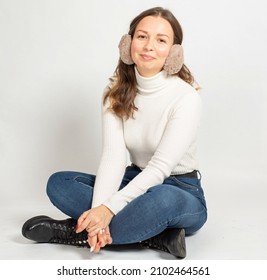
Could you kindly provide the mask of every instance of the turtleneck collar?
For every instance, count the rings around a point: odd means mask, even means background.
[[[155,75],[151,77],[145,77],[141,76],[135,66],[135,72],[137,83],[137,87],[139,94],[146,96],[158,93],[168,85],[168,81],[171,76],[168,76],[168,75],[164,70]]]

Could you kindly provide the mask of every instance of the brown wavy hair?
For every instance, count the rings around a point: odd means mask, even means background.
[[[108,99],[110,101],[110,105],[109,109],[119,117],[127,119],[133,117],[134,111],[138,110],[134,103],[134,100],[137,94],[137,85],[134,67],[134,65],[125,65],[120,58],[114,74],[116,78],[115,83],[104,95],[103,103],[105,104]],[[130,25],[128,34],[133,38],[136,28],[139,22],[145,17],[150,16],[161,17],[166,20],[171,24],[174,34],[174,44],[182,44],[183,38],[183,34],[181,26],[173,14],[168,10],[161,7],[157,7],[146,10],[133,19]],[[183,64],[181,69],[176,75],[193,86],[194,80],[193,76],[187,67]]]

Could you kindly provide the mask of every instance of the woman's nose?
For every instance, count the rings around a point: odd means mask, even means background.
[[[154,46],[153,45],[153,41],[151,38],[147,40],[145,46],[144,44],[144,48],[146,51],[150,51],[153,50]]]

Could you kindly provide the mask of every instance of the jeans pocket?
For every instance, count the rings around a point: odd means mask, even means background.
[[[173,175],[174,176],[170,176],[170,177],[175,184],[176,186],[185,191],[186,191],[194,196],[200,200],[205,207],[206,209],[206,202],[203,189],[202,190],[201,184],[199,179],[194,178],[180,177]]]
[[[172,177],[171,175],[171,179],[175,182],[178,187],[183,187],[181,188],[189,189],[193,191],[197,191],[198,192],[200,188],[199,180],[194,178],[189,178],[183,177],[185,178],[180,178],[177,176],[173,175]]]

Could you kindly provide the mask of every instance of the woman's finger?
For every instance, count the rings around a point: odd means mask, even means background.
[[[107,243],[110,244],[112,243],[112,238],[110,232],[109,226],[108,225],[105,229],[105,234]]]
[[[89,222],[88,216],[89,212],[90,211],[86,211],[78,218],[77,222],[76,231],[78,233],[84,230]]]
[[[98,234],[97,233],[98,241],[98,245],[102,248],[106,246],[106,244],[108,244],[105,232],[103,231],[105,230],[100,230]]]
[[[103,221],[101,220],[96,216],[89,211],[91,210],[89,210],[86,217],[85,216],[81,217],[84,218],[80,224],[79,224],[78,228],[77,233],[83,231],[85,228],[90,234],[90,236],[92,236],[96,235],[98,231],[102,228],[103,228]]]
[[[99,253],[101,246],[100,247],[101,242],[98,236],[97,235],[93,237],[89,237],[89,241],[91,245],[92,244],[90,251],[95,253]]]
[[[92,237],[91,236],[90,238],[88,234],[88,240],[87,241],[90,247],[90,251],[93,252],[95,250],[96,246],[96,245],[98,241],[97,235]]]
[[[90,237],[97,235],[100,231],[103,231],[101,234],[105,233],[104,232],[102,228],[101,226],[95,227],[95,226],[92,228],[90,228],[87,230]]]
[[[86,229],[87,231],[91,233],[93,230],[94,232],[95,233],[90,235],[92,236],[97,234],[98,233],[94,231],[100,228],[101,228],[102,223],[100,222],[98,218],[92,217],[92,216],[89,211],[86,216],[81,217],[84,218],[80,224],[79,225],[76,232],[78,233]]]

